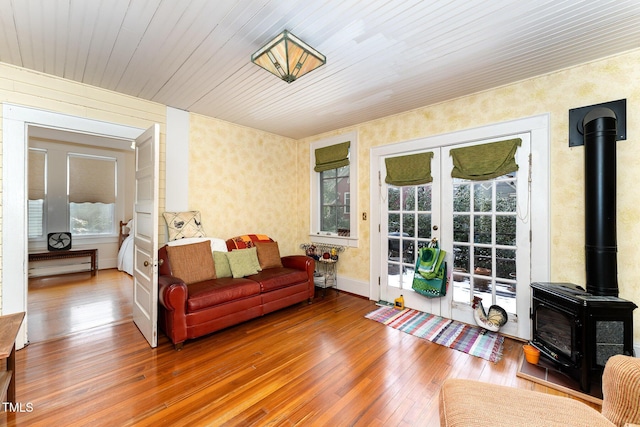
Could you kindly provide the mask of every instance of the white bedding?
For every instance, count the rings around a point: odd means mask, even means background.
[[[133,250],[134,246],[133,241],[133,232],[127,237],[125,238],[119,251],[117,262],[117,268],[121,271],[123,271],[133,276]],[[183,245],[205,241],[210,241],[212,251],[216,251],[227,252],[225,240],[217,238],[207,237],[196,237],[192,238],[185,238],[166,243],[171,246]]]
[[[124,239],[118,254],[117,265],[118,270],[123,271],[133,276],[133,233]]]

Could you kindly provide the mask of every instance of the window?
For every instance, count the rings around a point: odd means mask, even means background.
[[[29,148],[28,153],[28,238],[36,238],[43,237],[44,231],[44,204],[46,193],[46,170],[47,154],[46,150]]]
[[[69,220],[69,230],[75,235],[113,234],[115,227],[115,215],[117,162],[115,158],[96,156],[91,156],[74,153],[69,153],[68,158],[68,180]]]
[[[29,139],[28,186],[29,191],[28,204],[28,233],[30,250],[37,250],[46,245],[46,235],[51,232],[70,231],[74,236],[74,246],[78,245],[117,242],[118,228],[118,221],[127,217],[123,214],[133,204],[131,195],[134,190],[134,185],[131,179],[135,165],[135,154],[133,150],[117,148],[92,146],[69,142],[48,140],[34,137]]]
[[[347,193],[349,182],[349,165],[335,169],[328,170],[320,173],[321,214],[321,230],[343,236],[350,236],[350,215],[346,208],[344,201],[346,200],[345,193]]]
[[[356,212],[356,179],[350,179],[357,176],[357,161],[356,154],[357,150],[356,131],[316,142],[311,145],[311,206],[311,228],[310,233],[312,241],[320,243],[335,243],[350,246],[355,246],[357,241],[357,217],[352,213]]]

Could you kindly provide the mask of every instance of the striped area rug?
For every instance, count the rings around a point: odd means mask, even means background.
[[[495,363],[501,359],[504,337],[496,333],[474,326],[411,309],[398,310],[391,307],[381,307],[369,313],[365,317],[404,332],[430,341]]]

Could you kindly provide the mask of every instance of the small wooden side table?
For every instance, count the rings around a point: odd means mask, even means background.
[[[6,360],[6,365],[4,371],[0,371],[0,397],[5,401],[16,403],[15,370],[15,341],[25,315],[24,311],[10,315],[0,316],[0,358]]]

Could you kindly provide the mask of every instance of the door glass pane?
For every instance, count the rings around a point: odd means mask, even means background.
[[[469,304],[473,296],[482,297],[485,307],[496,303],[512,314],[516,313],[515,297],[516,271],[516,245],[517,203],[515,190],[517,174],[512,174],[481,182],[472,182],[454,178],[453,195],[453,235],[454,241],[453,296],[454,302]],[[469,214],[465,214],[469,208]]]
[[[419,248],[428,244],[431,238],[432,218],[431,184],[426,185],[395,187],[389,186],[387,191],[388,199],[388,227],[387,231],[388,247],[388,257],[387,261],[388,275],[388,286],[396,287],[404,289],[411,289],[416,254]]]
[[[399,233],[400,231],[400,214],[394,213],[390,213],[388,216],[388,231],[389,235],[392,235],[392,233]]]
[[[402,223],[403,221],[403,236],[411,237],[415,237],[415,214],[413,213],[403,213],[402,218],[403,218]]]
[[[490,212],[492,208],[492,186],[486,182],[478,183],[473,185],[474,189],[474,212]]]
[[[424,214],[420,213],[422,214],[418,214],[418,238],[429,239],[431,236],[431,214]]]
[[[492,217],[488,215],[474,215],[474,242],[481,244],[492,244]]]
[[[469,242],[470,219],[470,215],[453,215],[453,224],[454,240],[458,242]]]
[[[470,184],[462,182],[454,182],[454,201],[453,212],[470,212]]]
[[[398,187],[395,187],[389,186],[388,191],[388,210],[391,211],[399,211],[400,209],[400,192]]]
[[[516,212],[516,192],[515,183],[512,181],[508,181],[506,182],[502,182],[496,183],[496,212]]]
[[[511,215],[507,216],[496,216],[496,244],[500,245],[504,245],[515,246],[516,242],[516,215]]]
[[[415,207],[416,191],[414,185],[409,187],[402,187],[402,194],[403,210],[408,211],[412,211]]]
[[[417,190],[418,194],[418,211],[432,211],[432,203],[431,186],[419,186]]]
[[[413,264],[414,260],[414,255],[413,251],[414,245],[414,241],[409,239],[405,239],[404,241],[403,239],[403,260],[402,258],[403,263]]]

